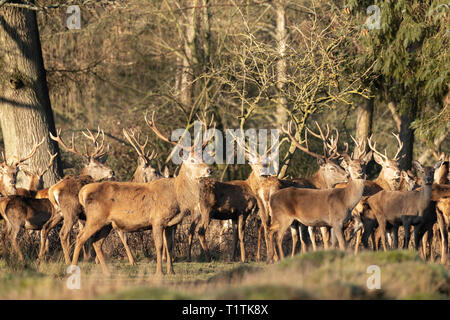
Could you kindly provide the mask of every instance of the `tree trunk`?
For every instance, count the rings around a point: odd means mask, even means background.
[[[366,103],[358,107],[357,111],[356,132],[356,137],[355,137],[357,141],[365,141],[369,138],[372,133],[372,124],[374,104],[374,99],[370,98],[369,100],[365,101]],[[368,147],[367,143],[365,147]]]
[[[29,162],[29,171],[37,171],[46,167],[50,157],[47,151],[53,153],[58,152],[58,146],[49,138],[49,131],[55,134],[55,126],[48,92],[35,11],[10,7],[6,5],[0,8],[0,123],[4,140],[6,155],[7,159],[23,157],[30,152],[33,145],[45,138],[44,144],[38,149],[35,155]],[[59,155],[53,165],[43,178],[45,187],[54,184],[59,179],[61,171]],[[23,186],[27,181],[19,182],[19,186]]]
[[[181,102],[184,106],[189,107],[191,106],[191,103],[193,91],[194,66],[197,65],[195,48],[196,28],[196,9],[198,0],[189,0],[188,5],[189,9],[186,10],[185,33],[184,37],[184,55],[182,64],[183,68],[180,85],[181,85],[180,91],[181,95]]]
[[[400,169],[405,170],[410,170],[412,165],[413,156],[414,138],[414,129],[411,128],[411,124],[415,117],[415,113],[417,109],[417,100],[413,99],[410,110],[403,113],[400,117],[400,138],[403,144],[402,150],[399,155],[401,158],[399,161]]]
[[[282,0],[277,0],[273,2],[276,15],[276,37],[278,60],[276,66],[278,95],[277,104],[276,114],[277,128],[281,128],[281,126],[285,124],[287,120],[287,113],[286,111],[287,103],[286,99],[284,95],[284,89],[286,81],[286,71],[287,65],[285,55],[286,55],[287,39],[286,21],[285,14],[285,8]]]

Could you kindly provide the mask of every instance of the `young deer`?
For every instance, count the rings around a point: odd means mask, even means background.
[[[293,188],[291,187],[280,190],[271,196],[270,203],[270,210],[271,222],[269,234],[269,242],[270,246],[269,263],[273,260],[274,249],[272,240],[275,232],[277,232],[277,243],[280,256],[283,258],[282,241],[286,229],[296,220],[307,226],[320,227],[332,227],[337,238],[341,250],[345,250],[345,242],[342,229],[344,224],[351,216],[351,212],[361,199],[364,190],[365,172],[365,167],[371,156],[371,152],[360,156],[359,161],[353,161],[345,152],[341,164],[350,176],[351,180],[345,188],[338,188],[322,190]]]
[[[339,133],[336,129],[336,138],[332,138],[329,144],[330,131],[328,125],[326,135],[316,121],[315,123],[319,132],[318,134],[307,128],[305,135],[304,145],[297,141],[291,132],[292,123],[290,122],[287,129],[282,127],[283,132],[286,133],[295,144],[298,149],[316,158],[319,165],[319,170],[309,178],[299,178],[291,180],[299,187],[304,188],[329,189],[340,183],[348,182],[348,174],[340,165],[336,159],[340,157],[337,151],[337,146],[339,138]],[[309,150],[307,132],[322,141],[323,145],[323,155],[317,154]],[[291,228],[291,233],[293,241],[291,255],[294,256],[298,235],[302,234],[301,230],[296,220]],[[327,227],[320,227],[325,250],[328,248],[329,233]],[[308,227],[308,231],[314,252],[317,250],[314,231],[312,227]],[[307,250],[301,235],[300,238],[302,245],[302,251]]]
[[[48,192],[49,198],[52,204],[56,209],[58,213],[52,221],[49,229],[53,228],[62,218],[64,223],[59,234],[66,264],[70,264],[70,233],[75,223],[82,217],[83,211],[78,199],[78,193],[83,186],[90,183],[104,179],[109,179],[114,177],[114,171],[104,164],[107,158],[107,153],[104,149],[104,133],[98,129],[95,136],[88,128],[87,133],[83,131],[83,135],[92,143],[94,147],[93,151],[89,152],[87,144],[85,144],[85,153],[79,152],[76,148],[74,135],[72,135],[72,144],[70,148],[62,139],[60,134],[62,130],[58,130],[56,137],[50,134],[50,137],[57,142],[66,151],[74,154],[82,158],[84,162],[84,166],[79,175],[75,176],[71,175],[67,176],[54,185],[50,187]],[[100,134],[103,136],[99,143]]]
[[[394,226],[402,224],[405,230],[405,236],[404,249],[408,247],[410,236],[410,226],[413,225],[417,226],[414,231],[415,235],[415,247],[417,250],[424,231],[423,227],[427,224],[430,214],[427,210],[431,201],[432,191],[432,187],[434,176],[434,171],[440,166],[441,162],[437,162],[434,167],[423,167],[418,161],[413,161],[414,167],[420,172],[422,172],[422,186],[420,190],[406,191],[393,191],[383,190],[372,196],[367,199],[367,204],[373,212],[379,225],[382,244],[385,251],[387,250],[386,243],[386,238],[385,234],[387,221]]]
[[[409,177],[407,173],[403,173],[400,169],[399,164],[400,159],[399,154],[403,146],[398,134],[391,133],[396,139],[398,146],[395,155],[390,159],[387,155],[386,148],[383,154],[376,149],[376,144],[372,140],[372,135],[368,140],[368,144],[373,153],[374,159],[382,168],[377,178],[371,183],[371,187],[366,189],[361,203],[357,206],[355,214],[357,225],[355,230],[353,231],[357,236],[355,247],[355,253],[358,252],[361,241],[366,249],[368,246],[368,238],[372,237],[374,249],[377,247],[378,239],[380,235],[378,230],[376,234],[374,232],[376,224],[376,220],[374,215],[366,211],[367,206],[365,202],[367,198],[383,190],[396,190],[411,191],[415,184],[415,181]],[[394,243],[398,242],[398,229],[389,229],[393,234]]]
[[[146,122],[156,135],[165,141],[190,152],[189,157],[183,161],[177,177],[156,180],[150,183],[116,182],[108,182],[94,183],[84,186],[79,193],[79,202],[85,208],[86,223],[84,228],[77,237],[72,263],[76,266],[82,245],[93,236],[93,246],[105,274],[110,274],[105,262],[102,251],[102,243],[112,228],[127,232],[132,232],[152,229],[157,255],[157,263],[156,274],[162,274],[162,258],[163,242],[167,242],[167,236],[171,227],[181,222],[185,215],[199,209],[199,184],[201,178],[209,177],[212,171],[206,163],[196,157],[194,150],[196,143],[189,148],[169,140],[156,127],[153,113],[151,121],[146,118]],[[167,273],[173,273],[170,250],[167,250]],[[204,137],[202,147],[203,149],[212,137]]]

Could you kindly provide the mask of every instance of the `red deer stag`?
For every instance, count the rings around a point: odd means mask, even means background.
[[[70,175],[65,177],[57,183],[48,189],[49,199],[57,211],[57,215],[59,219],[63,219],[63,225],[59,234],[66,264],[70,264],[70,233],[74,224],[76,223],[83,212],[78,200],[78,194],[80,189],[85,185],[103,179],[109,179],[114,177],[114,172],[108,167],[104,165],[107,157],[107,153],[104,149],[104,133],[99,128],[95,136],[90,130],[82,133],[94,146],[93,151],[89,152],[87,144],[85,144],[85,153],[80,152],[76,149],[74,136],[72,133],[72,144],[70,148],[61,138],[61,130],[58,131],[56,136],[50,135],[53,140],[57,141],[62,148],[66,151],[74,154],[82,158],[84,162],[84,166],[79,175],[77,176]],[[103,137],[99,143],[100,133]],[[59,222],[56,220],[54,226]]]
[[[85,226],[77,237],[72,263],[76,266],[82,245],[93,236],[93,245],[105,274],[110,274],[105,262],[102,252],[102,243],[112,228],[127,232],[134,232],[152,229],[156,249],[157,259],[156,274],[162,274],[162,254],[163,246],[171,227],[181,222],[185,215],[199,209],[199,184],[201,178],[209,177],[212,171],[207,164],[197,157],[194,151],[196,143],[191,147],[187,147],[169,140],[157,129],[153,113],[151,120],[145,119],[148,125],[158,137],[167,142],[190,152],[189,157],[184,160],[176,177],[161,179],[148,183],[118,182],[108,182],[94,183],[84,186],[79,193],[79,201],[85,210],[86,220]],[[167,273],[173,273],[170,250],[167,250]],[[202,147],[204,148],[212,137],[204,137]]]

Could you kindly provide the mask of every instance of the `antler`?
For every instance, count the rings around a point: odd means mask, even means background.
[[[97,132],[98,133],[94,136],[92,132],[87,128],[87,134],[83,131],[82,133],[87,139],[92,141],[95,147],[94,151],[91,153],[88,152],[88,148],[86,144],[85,145],[85,150],[86,154],[84,155],[88,158],[91,158],[96,159],[100,158],[106,154],[106,152],[104,149],[104,131],[102,130],[98,127]],[[102,135],[102,139],[100,145],[97,141],[100,136],[100,134]]]
[[[140,132],[136,138],[134,131],[123,129],[123,133],[129,142],[131,144],[138,154],[141,157],[148,161],[152,160],[157,157],[157,153],[153,150],[151,154],[145,152],[145,149],[147,145],[148,141],[148,135],[147,137],[144,144],[139,143],[140,136]]]
[[[37,150],[39,146],[40,146],[44,143],[45,139],[45,136],[40,143],[35,143],[31,151],[28,155],[23,158],[19,159],[18,161],[14,163],[14,166],[19,166],[23,164],[23,162],[27,161],[28,160],[32,157],[33,157]],[[6,159],[5,157],[5,161],[6,163]]]
[[[190,147],[182,146],[181,141],[177,142],[172,141],[162,134],[156,126],[155,115],[155,111],[153,111],[151,120],[148,120],[146,114],[144,118],[147,124],[158,137],[164,141],[169,143],[175,146],[178,146],[183,149],[190,152],[191,154],[195,151],[194,150],[196,144],[194,141],[194,144]],[[209,136],[207,135],[207,131],[208,125],[206,124],[207,122],[203,120],[204,121],[201,121],[204,128],[203,140],[202,145],[202,150],[209,143],[214,136],[214,135]],[[211,120],[209,125],[213,124],[214,117],[214,115]],[[215,129],[215,122],[214,125],[213,129]]]
[[[164,141],[171,144],[175,146],[178,146],[183,149],[187,151],[191,152],[191,148],[189,147],[184,146],[181,144],[180,143],[181,141],[177,143],[177,142],[172,141],[162,134],[156,126],[155,117],[155,111],[153,111],[151,120],[149,120],[147,119],[147,115],[144,116],[144,118],[147,124],[158,137]]]
[[[370,148],[373,152],[377,154],[381,157],[384,158],[384,161],[388,161],[387,152],[385,148],[385,153],[384,155],[378,151],[376,149],[376,142],[372,144],[372,139],[373,135],[371,135],[368,139],[368,143]]]
[[[66,143],[62,140],[61,135],[61,129],[58,129],[57,131],[57,135],[55,136],[54,137],[50,131],[50,135],[51,139],[59,143],[60,146],[67,152],[69,152],[77,155],[83,157],[84,155],[76,149],[75,145],[75,141],[74,134],[72,134],[72,140],[71,138],[72,144],[73,145],[69,148]]]
[[[50,157],[47,167],[43,170],[39,172],[38,171],[38,176],[41,177],[50,169],[54,161],[54,160],[58,154],[57,152],[54,154],[53,154],[47,150],[47,154],[48,153]]]
[[[378,154],[380,157],[384,158],[385,161],[389,160],[388,155],[387,157],[387,152],[386,148],[383,156],[383,154],[376,150],[376,143],[373,143],[372,145],[372,137],[371,135],[368,139],[368,143],[371,150]],[[398,134],[396,134],[392,132],[392,134],[396,139],[399,145],[399,146],[392,160],[397,161],[400,159],[398,156],[401,151],[403,147],[403,144]]]
[[[354,159],[361,158],[365,153],[366,155],[366,142],[364,139],[360,139],[360,141],[357,141],[351,134],[350,136],[352,140],[353,140],[355,144],[355,148],[352,154],[352,158]]]
[[[399,157],[398,159],[398,156],[401,151],[403,147],[403,143],[400,138],[398,134],[395,134],[393,131],[392,133],[396,139],[399,145],[399,146],[395,155],[393,159],[394,160],[396,161],[400,159]]]

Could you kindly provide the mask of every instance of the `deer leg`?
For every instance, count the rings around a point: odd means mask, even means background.
[[[163,235],[164,246],[166,253],[166,262],[167,274],[174,274],[172,260],[171,251],[173,242],[171,238],[173,233],[173,228],[177,226],[176,225],[174,226],[165,228]]]
[[[190,262],[191,260],[191,252],[193,237],[198,223],[200,219],[200,217],[195,217],[191,223],[189,230],[188,237],[188,244],[187,261]]]
[[[94,249],[101,266],[104,274],[110,278],[111,274],[107,266],[103,255],[102,246],[105,239],[109,234],[112,228],[112,226],[111,225],[107,225],[102,228],[97,232],[94,234],[93,239],[92,245]]]
[[[153,236],[155,244],[156,252],[157,255],[156,272],[157,275],[163,275],[162,266],[162,259],[163,239],[163,229],[161,225],[155,225],[157,226],[153,226]]]
[[[334,228],[328,228],[328,232],[330,233],[331,244],[332,245],[328,247],[332,247],[330,248],[335,249],[337,244],[338,240],[336,237],[336,232],[335,234]],[[341,227],[341,231],[343,228],[344,227]],[[344,240],[345,243],[345,238],[343,238]],[[343,232],[342,230],[342,234],[343,236]]]
[[[12,225],[10,228],[10,233],[9,231],[11,244],[13,250],[16,254],[18,258],[19,261],[23,261],[24,259],[20,248],[17,242],[17,236],[20,231],[20,227],[18,226]]]
[[[298,240],[299,235],[298,232],[297,225],[296,227],[295,224],[290,226],[291,236],[292,240],[292,244],[291,257],[294,257],[296,249],[296,247]]]
[[[245,228],[246,218],[245,216],[241,214],[239,217],[238,222],[238,233],[240,245],[241,261],[241,262],[245,262],[246,258],[245,251],[245,241],[244,243],[245,237]]]
[[[311,242],[313,249],[313,251],[317,251],[315,235],[313,227],[309,226],[308,228],[308,232],[310,236]]]
[[[393,225],[393,230],[392,228],[393,236],[393,247],[394,249],[398,249],[398,232],[399,226],[397,225]]]
[[[61,229],[59,234],[65,260],[66,264],[70,264],[70,233],[75,222],[75,218],[73,216],[69,216],[65,215],[64,218],[63,225]]]
[[[259,226],[258,231],[257,247],[256,260],[256,261],[260,261],[261,242],[262,238],[263,232],[266,233],[265,229],[267,228],[261,223]]]
[[[232,250],[231,261],[234,261],[236,257],[237,243],[238,236],[237,231],[237,222],[236,220],[232,220],[232,229],[233,233],[232,242]]]
[[[403,219],[403,223],[405,234],[404,240],[403,249],[408,249],[410,240],[410,224],[408,220],[407,219]]]
[[[346,245],[343,233],[343,226],[341,225],[337,224],[335,225],[334,225],[332,229],[338,241],[339,247],[340,250],[345,251]]]
[[[378,227],[381,240],[383,246],[383,249],[386,253],[387,249],[386,240],[386,220],[382,218],[379,221],[378,219],[379,229]],[[375,248],[375,245],[374,246]]]
[[[360,229],[356,231],[356,238],[354,252],[355,256],[358,253],[360,244],[361,243],[362,229]]]
[[[301,245],[301,249],[302,253],[306,253],[308,249],[309,238],[308,237],[307,226],[303,225],[305,224],[300,224],[299,229]]]
[[[48,248],[48,235],[51,230],[62,220],[62,216],[58,214],[53,214],[49,220],[45,223],[41,231],[41,240],[39,253],[38,258],[40,261],[44,259],[44,254],[49,251]]]
[[[127,256],[130,264],[132,265],[136,265],[134,258],[130,249],[127,243],[127,234],[124,232],[120,230],[116,230],[123,245],[126,251]]]
[[[437,215],[437,219],[439,227],[439,229],[441,237],[441,263],[444,264],[447,262],[448,242],[448,233],[443,215],[443,214],[438,208],[436,211]]]
[[[88,239],[89,239],[105,226],[101,221],[87,221],[85,226],[81,232],[78,235],[76,240],[74,252],[72,260],[72,265],[77,265],[80,253],[83,246]]]
[[[202,216],[200,225],[198,229],[198,235],[201,247],[205,256],[207,261],[210,261],[211,259],[207,245],[206,240],[206,234],[207,226],[208,228],[210,222],[209,218],[209,214],[208,216],[204,218]]]
[[[322,236],[324,248],[326,251],[329,247],[330,234],[328,228],[326,227],[320,227],[320,229]]]

